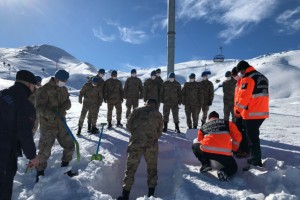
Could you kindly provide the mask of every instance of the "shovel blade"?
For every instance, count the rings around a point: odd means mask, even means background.
[[[102,161],[103,157],[101,154],[93,154],[91,158],[92,162],[93,160],[97,160]]]

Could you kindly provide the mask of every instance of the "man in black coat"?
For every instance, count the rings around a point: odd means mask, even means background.
[[[17,170],[17,141],[19,140],[25,155],[29,160],[29,167],[33,167],[38,165],[39,160],[36,154],[36,149],[32,135],[32,131],[36,116],[34,107],[28,98],[37,83],[34,74],[26,70],[19,70],[16,75],[16,80],[14,85],[6,89],[0,91],[0,162],[0,200],[10,200],[12,196],[13,180]]]

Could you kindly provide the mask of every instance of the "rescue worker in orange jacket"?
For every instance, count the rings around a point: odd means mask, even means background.
[[[262,166],[261,154],[260,141],[259,135],[260,133],[259,129],[265,119],[269,117],[269,86],[268,79],[264,75],[257,71],[256,71],[254,67],[249,65],[249,63],[245,61],[240,61],[237,66],[238,75],[241,77],[241,87],[238,92],[235,104],[236,105],[235,116],[240,116],[245,120],[246,133],[249,139],[250,155],[250,159],[248,159],[248,163],[255,166]]]
[[[232,153],[238,150],[240,142],[242,138],[241,134],[235,124],[229,121],[223,119],[219,119],[219,114],[214,111],[208,115],[209,121],[204,124],[198,132],[198,137],[194,141],[192,147],[193,152],[198,159],[202,164],[200,171],[202,173],[206,172],[212,169],[210,162],[212,159],[218,162],[223,166],[218,172],[218,178],[222,181],[226,181],[228,177],[233,175],[237,170],[237,165],[235,160],[232,155]]]
[[[246,133],[244,122],[243,118],[239,115],[240,116],[235,116],[235,120],[236,119],[234,123],[235,123],[239,130],[242,134],[242,140],[240,144],[240,146],[238,150],[235,154],[236,157],[239,158],[244,158],[248,156],[249,152],[249,146],[248,139]],[[237,102],[238,94],[238,93],[241,88],[241,77],[238,76],[238,73],[236,67],[234,67],[231,72],[232,77],[237,81],[235,89],[234,98],[234,102]],[[237,113],[235,112],[238,108],[235,104],[234,107],[234,113]]]

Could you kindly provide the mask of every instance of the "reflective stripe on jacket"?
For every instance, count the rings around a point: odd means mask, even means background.
[[[236,111],[238,111],[244,119],[264,119],[269,117],[269,86],[268,79],[263,75],[260,72],[256,71],[254,67],[248,67],[245,72],[245,76],[241,79],[241,83],[240,88],[238,92],[237,99],[235,106],[236,106]]]
[[[222,119],[213,119],[208,122],[202,126],[202,127],[198,132],[198,140],[200,143],[200,149],[204,152],[216,154],[219,154],[231,156],[232,155],[232,151],[236,151],[239,147],[240,142],[242,138],[241,134],[235,124],[229,121]]]

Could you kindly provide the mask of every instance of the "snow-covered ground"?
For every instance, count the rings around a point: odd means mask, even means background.
[[[247,61],[268,77],[270,82],[270,118],[265,121],[261,128],[261,142],[264,168],[253,168],[244,173],[241,168],[245,164],[245,160],[237,160],[239,167],[238,173],[227,182],[221,182],[209,173],[205,174],[199,174],[200,164],[191,151],[192,141],[183,134],[175,133],[171,114],[169,131],[159,139],[158,184],[155,194],[155,199],[171,200],[220,199],[297,200],[300,196],[300,123],[300,51],[292,51],[262,56]],[[126,152],[129,134],[125,128],[114,128],[110,130],[105,129],[101,143],[100,152],[104,157],[103,161],[91,161],[91,155],[95,153],[99,136],[86,133],[87,126],[85,121],[81,137],[76,137],[80,145],[81,160],[77,163],[75,154],[71,164],[75,170],[80,171],[78,176],[70,178],[63,174],[60,167],[60,161],[62,154],[62,149],[56,141],[45,174],[36,185],[35,182],[35,171],[25,173],[27,159],[19,158],[19,168],[14,183],[13,199],[32,200],[86,200],[95,199],[104,200],[115,199],[121,194],[126,160]],[[215,97],[210,111],[214,110],[223,115],[222,89],[218,88],[219,83],[214,82],[218,79],[224,81],[225,72],[232,69],[238,61],[234,60],[227,60],[223,63],[215,64],[211,61],[195,61],[180,63],[175,66],[175,72],[179,81],[183,84],[191,73],[196,73],[198,80],[205,67],[213,72],[210,78],[215,84]],[[130,199],[147,199],[147,183],[146,166],[143,158],[135,177],[135,183],[130,195]],[[82,105],[78,103],[78,87],[70,81],[72,107],[67,115],[67,122],[74,134],[76,133],[78,121]],[[8,76],[8,71],[2,67],[0,62],[0,90],[13,84],[13,78]],[[99,112],[98,124],[106,121],[107,104],[103,104]],[[184,107],[180,105],[180,128],[183,133],[186,129]],[[144,80],[153,69],[138,70],[139,76]],[[119,72],[119,78],[124,81],[130,74]],[[122,123],[126,125],[125,112],[126,108],[123,103]],[[76,69],[76,74],[80,77],[79,68],[66,68],[72,74]],[[9,57],[8,61],[17,63],[19,58]],[[166,67],[162,67],[162,77],[166,79]],[[37,145],[39,140],[39,131],[34,138]],[[4,49],[0,49],[0,56],[5,57]],[[36,72],[41,69],[31,67],[30,70]],[[86,70],[86,74],[92,74],[96,71]],[[25,70],[27,65],[22,65]],[[144,103],[140,100],[140,106]],[[35,61],[31,61],[31,66]]]

